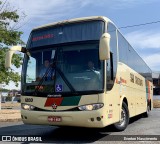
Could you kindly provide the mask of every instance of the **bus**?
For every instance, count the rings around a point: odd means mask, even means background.
[[[143,113],[147,118],[150,111],[153,107],[153,96],[152,75],[152,71],[127,41],[111,20],[106,17],[100,16],[89,17],[79,18],[52,23],[35,28],[32,30],[25,48],[20,46],[14,46],[7,52],[5,65],[8,69],[11,65],[12,54],[18,51],[24,53],[24,57],[21,76],[21,88],[22,92],[21,101],[21,115],[23,123],[28,124],[50,125],[57,126],[70,126],[94,128],[102,128],[112,124],[117,131],[122,131],[127,127],[130,118]]]

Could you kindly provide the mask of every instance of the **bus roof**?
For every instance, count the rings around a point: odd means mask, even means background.
[[[72,23],[86,21],[97,20],[101,20],[106,22],[110,22],[113,23],[109,18],[102,16],[92,16],[90,17],[86,17],[78,18],[67,20],[56,22],[48,24],[43,25],[35,28],[32,30],[35,30],[49,27],[57,25],[61,25],[69,23]]]

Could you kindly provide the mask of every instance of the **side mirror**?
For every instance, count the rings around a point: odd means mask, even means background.
[[[100,40],[99,49],[99,56],[100,60],[106,60],[110,59],[110,34],[109,33],[105,33],[101,36]]]
[[[20,46],[13,46],[13,47],[9,49],[10,50],[6,53],[5,62],[5,68],[10,68],[11,66],[11,62],[13,54],[17,51],[22,51],[22,47]]]

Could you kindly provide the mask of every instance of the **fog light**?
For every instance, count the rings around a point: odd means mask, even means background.
[[[94,120],[94,118],[91,118],[92,123]]]
[[[97,117],[97,121],[101,121],[101,118],[99,117]]]

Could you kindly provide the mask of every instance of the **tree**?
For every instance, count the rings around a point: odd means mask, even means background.
[[[15,72],[11,69],[6,70],[4,66],[5,60],[5,56],[6,52],[10,46],[17,45],[24,45],[24,43],[21,39],[21,35],[23,34],[20,30],[19,32],[20,25],[19,27],[20,22],[24,19],[25,16],[24,13],[18,14],[19,13],[18,10],[11,6],[7,0],[5,1],[0,0],[0,83],[4,83],[7,84],[11,81],[15,82],[16,86],[18,86],[18,82],[20,81],[20,75],[16,72]],[[12,64],[17,68],[19,68],[20,67],[22,62],[22,58],[21,54],[15,54],[13,55]]]

